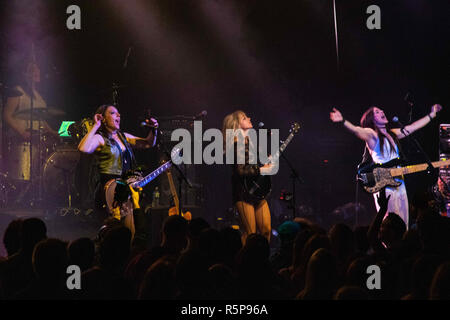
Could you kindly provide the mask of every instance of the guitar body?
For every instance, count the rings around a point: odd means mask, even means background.
[[[374,193],[379,191],[386,186],[397,187],[401,185],[401,182],[396,181],[393,177],[399,177],[404,175],[428,170],[430,172],[437,168],[450,166],[450,159],[438,161],[431,163],[425,163],[401,167],[397,167],[401,164],[397,158],[381,165],[369,165],[358,167],[357,179],[362,182],[364,188],[367,192]]]
[[[248,176],[244,177],[244,181],[243,183],[245,192],[247,196],[254,200],[262,200],[266,198],[270,194],[272,187],[271,180],[270,176],[266,175],[260,175],[258,176]]]
[[[358,170],[358,180],[361,181],[365,190],[370,193],[375,193],[379,191],[385,187],[397,187],[401,185],[401,182],[396,181],[392,176],[390,172],[391,168],[394,167],[400,163],[398,159],[394,159],[384,164],[372,164],[368,166],[362,167]]]
[[[170,168],[172,164],[172,160],[178,161],[180,154],[180,148],[173,148],[171,152],[171,159],[143,178],[140,172],[127,172],[123,178],[113,179],[106,183],[103,192],[103,199],[107,210],[109,214],[118,219],[119,219],[133,213],[133,207],[131,199],[131,193],[130,186],[134,188],[142,188],[161,174]]]
[[[266,198],[270,193],[272,189],[271,176],[269,175],[260,175],[256,176],[248,176],[244,177],[243,185],[246,196],[253,200],[262,200]],[[290,133],[287,138],[274,156],[272,160],[278,159],[281,154],[285,149],[292,139],[296,133],[298,133],[300,126],[296,121],[291,126]]]
[[[128,184],[124,186],[120,179],[113,179],[108,181],[105,185],[103,194],[107,212],[112,216],[119,219],[133,213],[133,206],[130,197],[130,191],[126,192],[125,187],[128,188]],[[120,213],[115,209],[118,205],[120,208]]]

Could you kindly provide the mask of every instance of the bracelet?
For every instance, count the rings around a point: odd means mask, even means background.
[[[430,123],[433,119],[429,113],[428,116],[430,119]]]
[[[347,120],[343,118],[342,122],[341,120],[340,123],[340,124],[344,125],[345,121]]]

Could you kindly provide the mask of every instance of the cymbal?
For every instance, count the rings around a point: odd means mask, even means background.
[[[34,110],[33,108],[32,116],[33,120],[46,120],[61,116],[63,116],[67,113],[59,109],[51,108],[35,108]],[[24,110],[14,113],[14,117],[17,119],[22,120],[30,120],[30,116],[31,112],[28,108],[28,110]]]

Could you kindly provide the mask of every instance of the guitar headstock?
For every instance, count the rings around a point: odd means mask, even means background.
[[[300,128],[300,124],[296,122],[294,122],[291,126],[291,132],[296,133],[294,134],[298,133],[298,132]]]

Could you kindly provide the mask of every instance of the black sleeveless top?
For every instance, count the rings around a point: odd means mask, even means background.
[[[95,153],[97,165],[103,183],[113,178],[121,177],[124,173],[135,168],[135,161],[133,152],[131,146],[121,132],[118,132],[118,137],[125,146],[125,150],[123,151],[118,143],[103,132],[98,132],[104,139],[105,143],[100,150]]]

